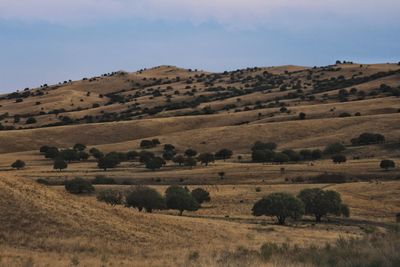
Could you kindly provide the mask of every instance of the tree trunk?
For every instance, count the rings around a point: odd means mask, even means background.
[[[320,214],[316,215],[315,214],[315,218],[317,223],[321,222],[322,215],[318,215]]]
[[[283,225],[285,224],[285,219],[287,218],[283,217],[277,217],[278,219],[278,224]]]
[[[179,216],[182,216],[183,212],[183,210],[180,210],[179,212]]]

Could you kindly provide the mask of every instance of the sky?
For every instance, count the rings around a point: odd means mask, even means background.
[[[259,66],[273,66],[290,64],[308,66],[332,65],[337,59],[366,63],[400,62],[400,0],[192,0],[0,0],[0,93],[9,92],[28,87],[33,88],[45,83],[52,84],[71,79],[75,80],[120,70],[133,71],[143,68],[161,65],[173,65],[181,67],[214,71],[234,70],[240,68]]]

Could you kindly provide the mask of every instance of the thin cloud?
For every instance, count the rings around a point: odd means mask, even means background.
[[[37,20],[63,24],[75,24],[94,20],[128,18],[135,18],[171,20],[188,20],[194,22],[201,22],[211,20],[227,25],[255,25],[281,21],[294,21],[293,14],[307,18],[313,15],[327,14],[340,17],[356,18],[369,21],[395,19],[400,8],[400,0],[380,0],[378,4],[376,0],[286,0],[167,0],[17,0],[0,0],[0,18],[27,21]]]

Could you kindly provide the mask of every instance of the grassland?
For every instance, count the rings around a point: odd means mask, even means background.
[[[120,72],[22,91],[0,97],[0,172],[0,266],[292,266],[320,265],[308,255],[313,246],[324,260],[330,257],[325,247],[340,248],[336,240],[363,240],[372,247],[381,246],[387,249],[386,263],[373,252],[368,260],[383,262],[381,266],[387,266],[395,260],[393,251],[398,247],[398,239],[386,239],[387,234],[397,229],[396,216],[400,211],[400,138],[400,106],[397,91],[400,85],[400,66],[393,64],[342,64],[315,68],[291,66],[247,69],[223,73],[215,73],[164,66],[132,73]],[[190,189],[201,187],[210,192],[211,201],[195,212],[187,212],[178,217],[176,211],[164,210],[148,214],[120,206],[112,207],[97,201],[95,195],[75,196],[67,193],[62,185],[65,180],[80,177],[91,180],[100,175],[115,179],[116,185],[95,185],[96,191],[111,187],[123,191],[135,185],[147,185],[163,193],[170,184],[186,186]],[[152,171],[136,160],[128,160],[106,172],[98,168],[96,160],[92,157],[85,161],[71,162],[65,171],[53,170],[53,161],[38,153],[41,146],[48,145],[66,149],[79,142],[106,152],[140,151],[140,140],[157,138],[162,144],[148,150],[161,156],[163,144],[173,144],[180,155],[190,147],[202,153],[228,148],[234,152],[232,158],[194,167],[181,166],[169,161],[160,170]],[[338,191],[350,208],[351,218],[330,217],[322,223],[316,225],[308,215],[299,221],[289,221],[288,226],[278,226],[272,218],[251,216],[251,208],[258,199],[273,192],[288,192],[295,195],[302,189],[315,187]],[[346,146],[344,153],[348,160],[343,164],[334,164],[326,154],[322,159],[283,163],[254,163],[251,159],[251,146],[255,141],[276,142],[279,150],[323,149],[328,143],[339,142]],[[385,136],[385,142],[371,145],[353,145],[350,140],[365,132],[379,133]],[[350,178],[344,183],[312,182],[308,178],[327,173],[339,174]],[[274,249],[275,257],[264,259],[261,248],[265,243],[291,247],[284,250]],[[395,161],[396,168],[386,172],[378,166],[383,158]],[[351,261],[338,251],[338,265],[352,266]],[[27,165],[21,170],[12,169],[11,164],[18,159],[23,160]],[[347,245],[361,250],[367,254],[366,248],[356,242]],[[308,260],[303,263],[296,258],[299,252]],[[37,184],[36,179],[44,179],[52,185]],[[35,118],[35,123],[26,124],[27,118]],[[299,119],[299,112],[307,114],[304,120]],[[371,234],[380,241],[371,241]],[[223,180],[218,172],[224,172]]]

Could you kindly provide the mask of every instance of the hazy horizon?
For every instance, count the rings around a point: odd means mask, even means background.
[[[221,71],[249,67],[286,65],[319,66],[333,64],[337,59],[365,63],[397,63],[400,59],[400,24],[397,19],[397,12],[400,8],[400,3],[392,0],[382,0],[377,6],[375,1],[345,0],[333,0],[322,3],[312,0],[304,0],[295,2],[270,0],[230,1],[225,0],[192,2],[177,0],[139,0],[135,1],[117,0],[74,0],[70,1],[30,0],[13,1],[0,0],[0,93],[9,92],[27,87],[36,87],[45,83],[52,84],[71,79],[75,80],[118,70],[132,71],[162,65],[172,65],[187,68]]]

